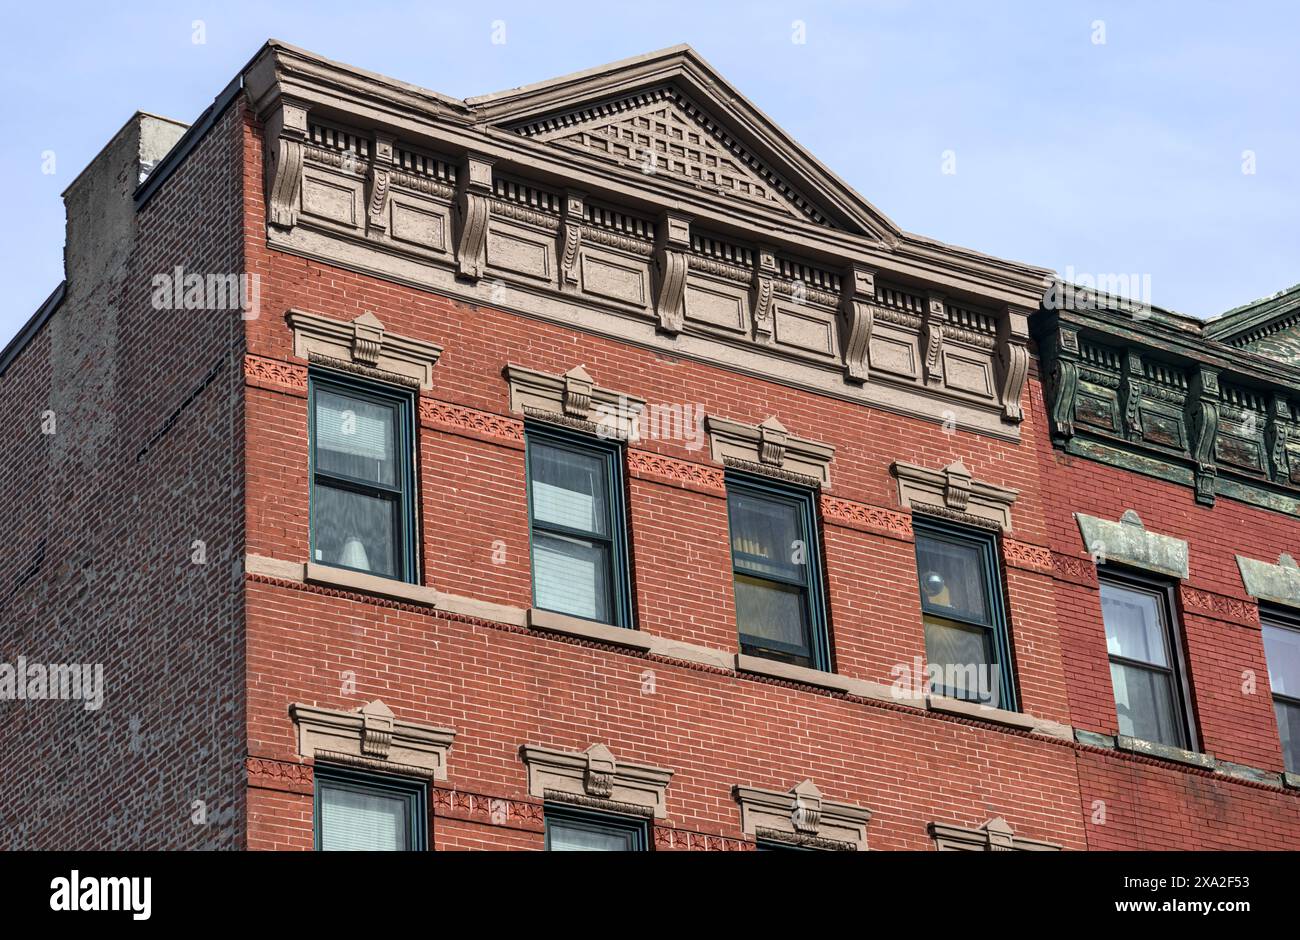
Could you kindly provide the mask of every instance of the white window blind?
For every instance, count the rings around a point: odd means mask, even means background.
[[[407,818],[408,801],[404,798],[335,787],[321,789],[321,848],[325,850],[366,850],[397,851],[406,850],[409,824]]]

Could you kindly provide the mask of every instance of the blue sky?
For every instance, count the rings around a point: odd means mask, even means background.
[[[8,291],[0,315],[0,345],[8,340],[61,279],[64,221],[60,193],[137,108],[191,122],[268,37],[273,36],[342,61],[460,97],[507,88],[688,41],[746,96],[869,200],[908,231],[1063,272],[1150,275],[1152,303],[1203,317],[1300,282],[1300,5],[1283,2],[941,2],[573,3],[192,2],[24,4],[7,9],[0,65],[5,80],[3,168],[11,219],[0,236]],[[46,150],[55,153],[55,173],[41,172]]]

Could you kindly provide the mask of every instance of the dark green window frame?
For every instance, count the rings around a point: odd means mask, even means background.
[[[598,542],[606,547],[609,559],[606,589],[609,597],[610,616],[609,625],[634,629],[634,619],[628,545],[626,494],[623,465],[625,457],[623,444],[539,423],[525,422],[525,480],[529,523],[531,580],[534,606],[540,607],[537,595],[536,543],[538,534]],[[550,522],[540,522],[535,518],[533,494],[533,449],[536,444],[595,458],[603,462],[606,491],[607,535],[572,529]],[[569,612],[557,611],[572,616]]]
[[[333,789],[389,796],[399,796],[407,799],[407,814],[408,826],[406,851],[427,851],[429,842],[428,823],[428,785],[421,780],[377,772],[362,771],[351,768],[318,763],[314,769],[313,828],[315,850],[322,850],[322,825],[323,791]]]
[[[323,487],[369,496],[395,504],[394,525],[395,574],[391,575],[324,561],[319,563],[417,584],[415,521],[414,393],[340,373],[311,369],[308,379],[309,494],[309,556],[314,562],[317,557],[317,492]],[[317,437],[316,422],[317,394],[320,390],[395,409],[397,416],[395,442],[396,480],[392,486],[322,471],[318,468],[316,451]]]
[[[649,820],[645,818],[546,802],[544,806],[545,849],[552,852],[552,824],[557,823],[567,827],[608,834],[616,834],[629,842],[625,851],[650,851]]]
[[[822,671],[830,671],[831,663],[826,603],[821,557],[821,545],[816,506],[816,491],[806,487],[785,484],[755,475],[729,471],[725,475],[728,504],[728,540],[732,558],[734,594],[738,577],[801,590],[807,633],[802,644],[796,645],[746,634],[737,614],[737,628],[742,653],[805,666]],[[805,549],[802,579],[788,578],[758,570],[759,566],[736,549],[733,495],[792,506],[796,509],[801,540]]]
[[[1100,590],[1109,584],[1122,589],[1152,596],[1156,601],[1166,661],[1163,665],[1113,654],[1107,649],[1108,663],[1164,674],[1170,679],[1170,693],[1173,711],[1172,719],[1179,738],[1175,741],[1159,742],[1192,751],[1199,751],[1191,693],[1174,585],[1166,579],[1152,577],[1131,569],[1119,567],[1110,562],[1098,571],[1100,604]],[[1101,616],[1105,630],[1104,608]],[[1116,698],[1117,711],[1120,704]]]
[[[998,707],[1008,711],[1018,711],[1019,707],[1008,621],[998,549],[998,536],[994,533],[950,523],[914,512],[912,521],[917,554],[918,569],[917,575],[924,624],[951,625],[967,629],[976,628],[986,632],[996,662],[988,664],[998,666]],[[931,604],[927,596],[924,571],[920,570],[920,549],[924,539],[975,550],[980,568],[979,574],[988,615],[984,618],[964,616],[952,609]],[[953,696],[955,689],[934,689],[936,694]],[[927,640],[927,665],[929,657]]]
[[[1300,737],[1282,737],[1284,711],[1300,711],[1300,696],[1278,692],[1274,679],[1275,668],[1270,664],[1269,674],[1273,701],[1278,721],[1280,742],[1283,747],[1284,767],[1289,774],[1300,774]],[[1267,637],[1270,630],[1281,634],[1294,635],[1300,642],[1300,614],[1267,606],[1261,605],[1260,614],[1262,630],[1265,638],[1266,662],[1268,650]]]

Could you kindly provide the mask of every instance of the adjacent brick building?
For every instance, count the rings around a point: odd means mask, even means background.
[[[68,190],[67,280],[0,357],[8,537],[0,546],[0,662],[103,664],[102,707],[59,701],[10,702],[0,748],[0,845],[31,847],[858,849],[1290,848],[1300,834],[1298,640],[1300,573],[1287,556],[1300,532],[1300,373],[1293,364],[1299,291],[1206,322],[1065,289],[1050,272],[907,234],[798,146],[686,47],[499,94],[459,101],[270,42],[190,129],[138,114]]]

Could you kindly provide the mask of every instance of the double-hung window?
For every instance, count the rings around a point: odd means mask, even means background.
[[[1111,571],[1103,573],[1100,584],[1101,604],[1120,733],[1134,738],[1190,750],[1196,747],[1189,720],[1191,711],[1182,669],[1182,655],[1173,618],[1173,607],[1168,584]]]
[[[546,850],[551,851],[648,851],[648,820],[631,816],[547,804],[544,809]]]
[[[1276,716],[1287,772],[1300,774],[1300,619],[1273,611],[1264,610],[1261,617],[1263,638]]]
[[[318,563],[404,581],[415,581],[413,482],[413,398],[410,393],[347,377],[313,373],[309,381],[311,469],[310,516],[311,558]]]
[[[527,429],[527,462],[534,607],[615,626],[632,627],[626,543],[621,444],[530,424]]]
[[[762,479],[729,473],[726,479],[736,613],[741,652],[822,670],[830,669],[818,535],[812,490],[782,485]]]
[[[1008,710],[1017,709],[1009,639],[997,555],[996,535],[914,515],[915,548],[931,690],[937,694]]]
[[[348,769],[318,765],[315,769],[315,844],[319,850],[423,851],[427,845],[427,788],[423,782],[379,773],[364,773]]]

